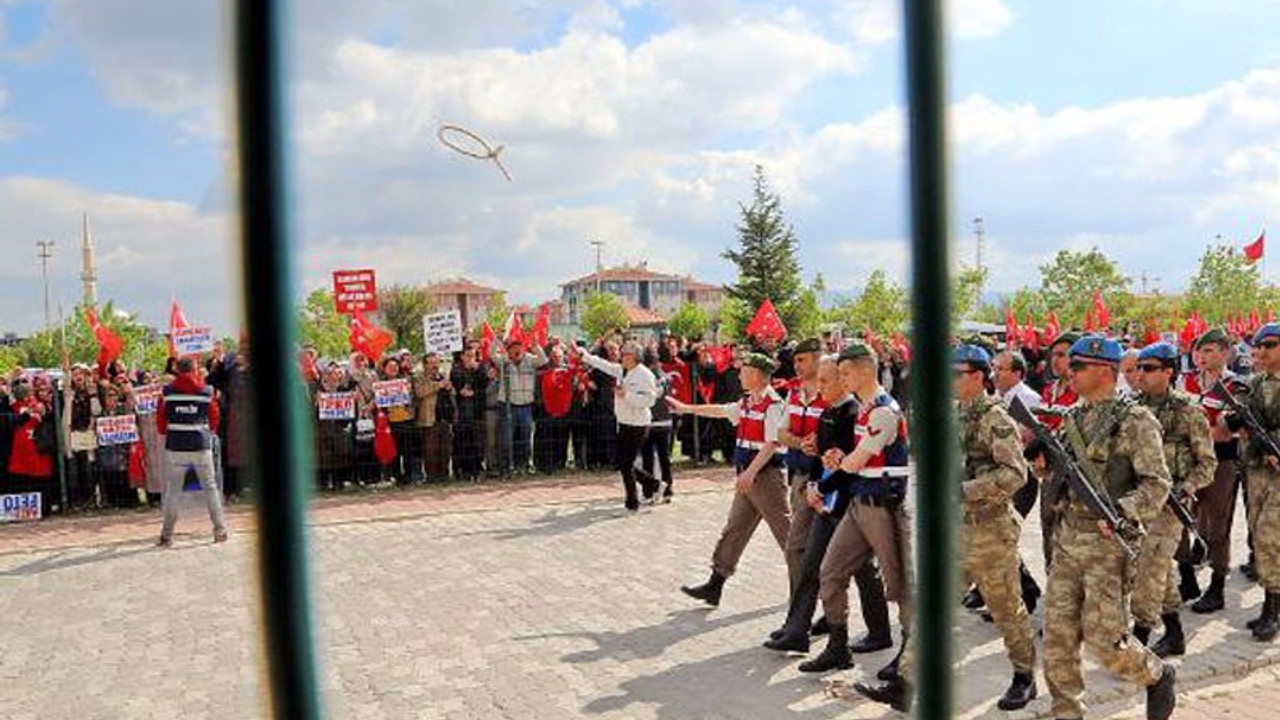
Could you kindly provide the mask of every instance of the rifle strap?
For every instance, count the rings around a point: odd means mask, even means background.
[[[1114,504],[1103,482],[1103,468],[1090,458],[1088,454],[1088,445],[1078,425],[1079,414],[1068,417],[1063,424],[1063,431],[1085,479],[1102,500],[1114,508]]]

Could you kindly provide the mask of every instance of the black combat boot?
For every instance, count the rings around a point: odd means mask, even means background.
[[[1151,648],[1154,654],[1161,658],[1184,655],[1186,651],[1184,635],[1179,613],[1175,612],[1162,614],[1165,631],[1163,635]]]
[[[1268,592],[1265,597],[1262,617],[1253,629],[1253,635],[1256,640],[1263,641],[1273,640],[1280,631],[1280,593],[1274,593]]]
[[[911,705],[911,692],[907,685],[899,677],[893,680],[870,683],[854,683],[854,689],[865,697],[876,702],[888,705],[901,712],[909,712]]]
[[[1260,608],[1259,616],[1246,622],[1246,627],[1252,631],[1262,622],[1264,617],[1267,615],[1268,601],[1267,597],[1264,593],[1264,601]]]
[[[985,601],[981,593],[975,584],[964,596],[962,600],[962,606],[971,610],[976,610],[985,606]]]
[[[1001,710],[1009,711],[1023,708],[1032,700],[1037,697],[1037,688],[1033,673],[1014,673],[1011,684],[996,705]]]
[[[892,647],[893,643],[889,621],[887,606],[881,603],[877,608],[863,608],[867,611],[863,613],[867,628],[867,633],[851,645],[850,651],[855,654],[862,654],[874,652]]]
[[[809,633],[811,637],[815,637],[825,635],[829,633],[829,625],[825,616],[825,615],[813,623]]]
[[[848,631],[846,625],[837,625],[832,623],[828,626],[830,630],[827,646],[819,656],[807,662],[800,664],[798,668],[801,672],[816,673],[847,669],[853,667],[852,655],[848,647]]]
[[[1179,587],[1179,592],[1183,602],[1189,602],[1199,597],[1201,592],[1196,575],[1195,567],[1189,563],[1179,563],[1178,567],[1181,580]]]
[[[1158,681],[1147,688],[1147,700],[1146,707],[1148,720],[1167,720],[1171,716],[1176,704],[1176,692],[1175,688],[1176,672],[1172,666],[1166,664]]]
[[[1028,614],[1033,614],[1037,606],[1038,601],[1042,594],[1042,591],[1034,577],[1023,562],[1020,566],[1020,577],[1022,598]]]
[[[1198,614],[1207,614],[1222,610],[1225,606],[1223,594],[1225,578],[1224,574],[1215,571],[1212,576],[1210,585],[1197,601],[1192,605],[1191,610]]]
[[[808,653],[810,648],[810,639],[806,633],[792,634],[794,633],[784,631],[778,638],[772,638],[763,644],[765,648],[776,651],[783,652]]]
[[[698,586],[681,586],[682,592],[691,597],[702,601],[712,606],[718,606],[726,578],[713,571],[707,582]]]
[[[1141,625],[1135,625],[1132,631],[1132,635],[1140,642],[1143,647],[1147,646],[1150,638],[1151,628]]]
[[[900,678],[899,669],[902,656],[908,641],[905,636],[898,652],[891,661],[877,672],[877,679],[887,682],[898,680]]]
[[[1252,582],[1257,582],[1259,577],[1257,572],[1254,553],[1250,550],[1249,558],[1247,562],[1239,566],[1239,569],[1246,578]]]

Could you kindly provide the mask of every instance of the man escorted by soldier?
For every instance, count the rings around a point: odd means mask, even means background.
[[[1187,508],[1194,508],[1196,493],[1212,483],[1217,465],[1207,419],[1194,396],[1172,389],[1180,354],[1174,346],[1164,341],[1144,347],[1138,355],[1136,385],[1138,402],[1151,410],[1161,425],[1165,460],[1170,472],[1173,499]],[[1161,658],[1185,654],[1185,640],[1179,613],[1181,599],[1175,578],[1173,559],[1183,534],[1183,528],[1172,509],[1166,506],[1148,526],[1134,570],[1134,583],[1130,603],[1135,622],[1133,635],[1146,645],[1157,618],[1163,622],[1165,633],[1151,649]]]

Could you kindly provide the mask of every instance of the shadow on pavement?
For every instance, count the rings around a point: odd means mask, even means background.
[[[139,545],[135,543],[130,544],[129,549],[123,549],[119,546],[108,547],[89,553],[75,553],[57,552],[21,565],[0,572],[0,577],[27,577],[53,571],[117,560],[145,553],[162,551],[155,548],[149,543]],[[174,548],[162,552],[174,552]]]

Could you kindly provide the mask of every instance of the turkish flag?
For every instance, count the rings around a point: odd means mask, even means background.
[[[1044,330],[1044,335],[1047,342],[1052,342],[1056,340],[1061,331],[1060,325],[1055,312],[1049,311]]]
[[[723,374],[732,366],[734,355],[734,349],[729,346],[709,347],[709,351],[714,362],[717,372]]]
[[[1018,324],[1016,316],[1011,308],[1006,310],[1005,321],[1005,328],[1006,344],[1010,345],[1019,340]]]
[[[912,354],[910,344],[902,333],[895,333],[892,337],[891,344],[898,352],[901,356],[904,363],[910,365]]]
[[[496,335],[489,323],[485,321],[482,327],[480,346],[480,361],[483,362],[489,359],[492,344],[496,339]]]
[[[394,340],[394,334],[376,325],[367,319],[362,311],[352,311],[349,339],[352,348],[366,356],[375,364],[380,361],[382,355]]]
[[[176,357],[176,350],[173,341],[173,336],[176,330],[188,328],[190,326],[175,296],[171,301],[171,305],[169,325],[169,337],[168,344],[170,357]]]
[[[106,367],[121,355],[124,343],[118,334],[101,324],[95,310],[91,307],[86,309],[86,321],[96,340],[99,347],[97,361],[100,377],[107,378]]]
[[[145,464],[145,449],[143,441],[139,441],[131,444],[128,459],[128,478],[130,487],[136,489],[141,487],[145,487],[146,473]]]
[[[1105,331],[1109,326],[1109,322],[1110,318],[1109,311],[1103,299],[1100,291],[1096,290],[1094,294],[1093,303],[1093,308],[1095,317],[1100,328]]]
[[[1086,333],[1091,333],[1096,330],[1096,326],[1093,309],[1088,309],[1083,322],[1083,328]]]
[[[1244,246],[1243,251],[1245,258],[1251,263],[1263,258],[1265,247],[1265,230],[1263,230],[1255,241],[1248,245]]]
[[[761,304],[753,320],[746,326],[745,330],[747,337],[771,338],[777,343],[787,336],[787,331],[770,299],[766,298]]]
[[[1261,326],[1261,322],[1258,310],[1255,306],[1250,312],[1247,328],[1248,333],[1251,334],[1255,332]]]
[[[1029,313],[1027,319],[1026,325],[1023,331],[1021,343],[1024,347],[1030,348],[1034,350],[1038,350],[1040,345],[1039,337],[1034,322],[1034,318],[1033,314]]]
[[[1193,327],[1196,337],[1204,333],[1208,328],[1207,322],[1203,319],[1198,310],[1194,310],[1191,317],[1194,324]]]
[[[389,421],[384,411],[379,410],[376,414],[375,423],[374,451],[376,458],[381,465],[389,465],[394,461],[398,453],[398,449],[391,428]]]
[[[544,347],[548,344],[549,324],[549,304],[543,303],[540,307],[531,331],[533,343],[540,347]]]
[[[1179,336],[1184,347],[1190,347],[1198,336],[1194,315],[1185,322]]]
[[[520,342],[523,347],[527,348],[530,342],[519,319],[517,312],[513,310],[507,322],[504,334],[504,342],[508,344],[515,342]]]

